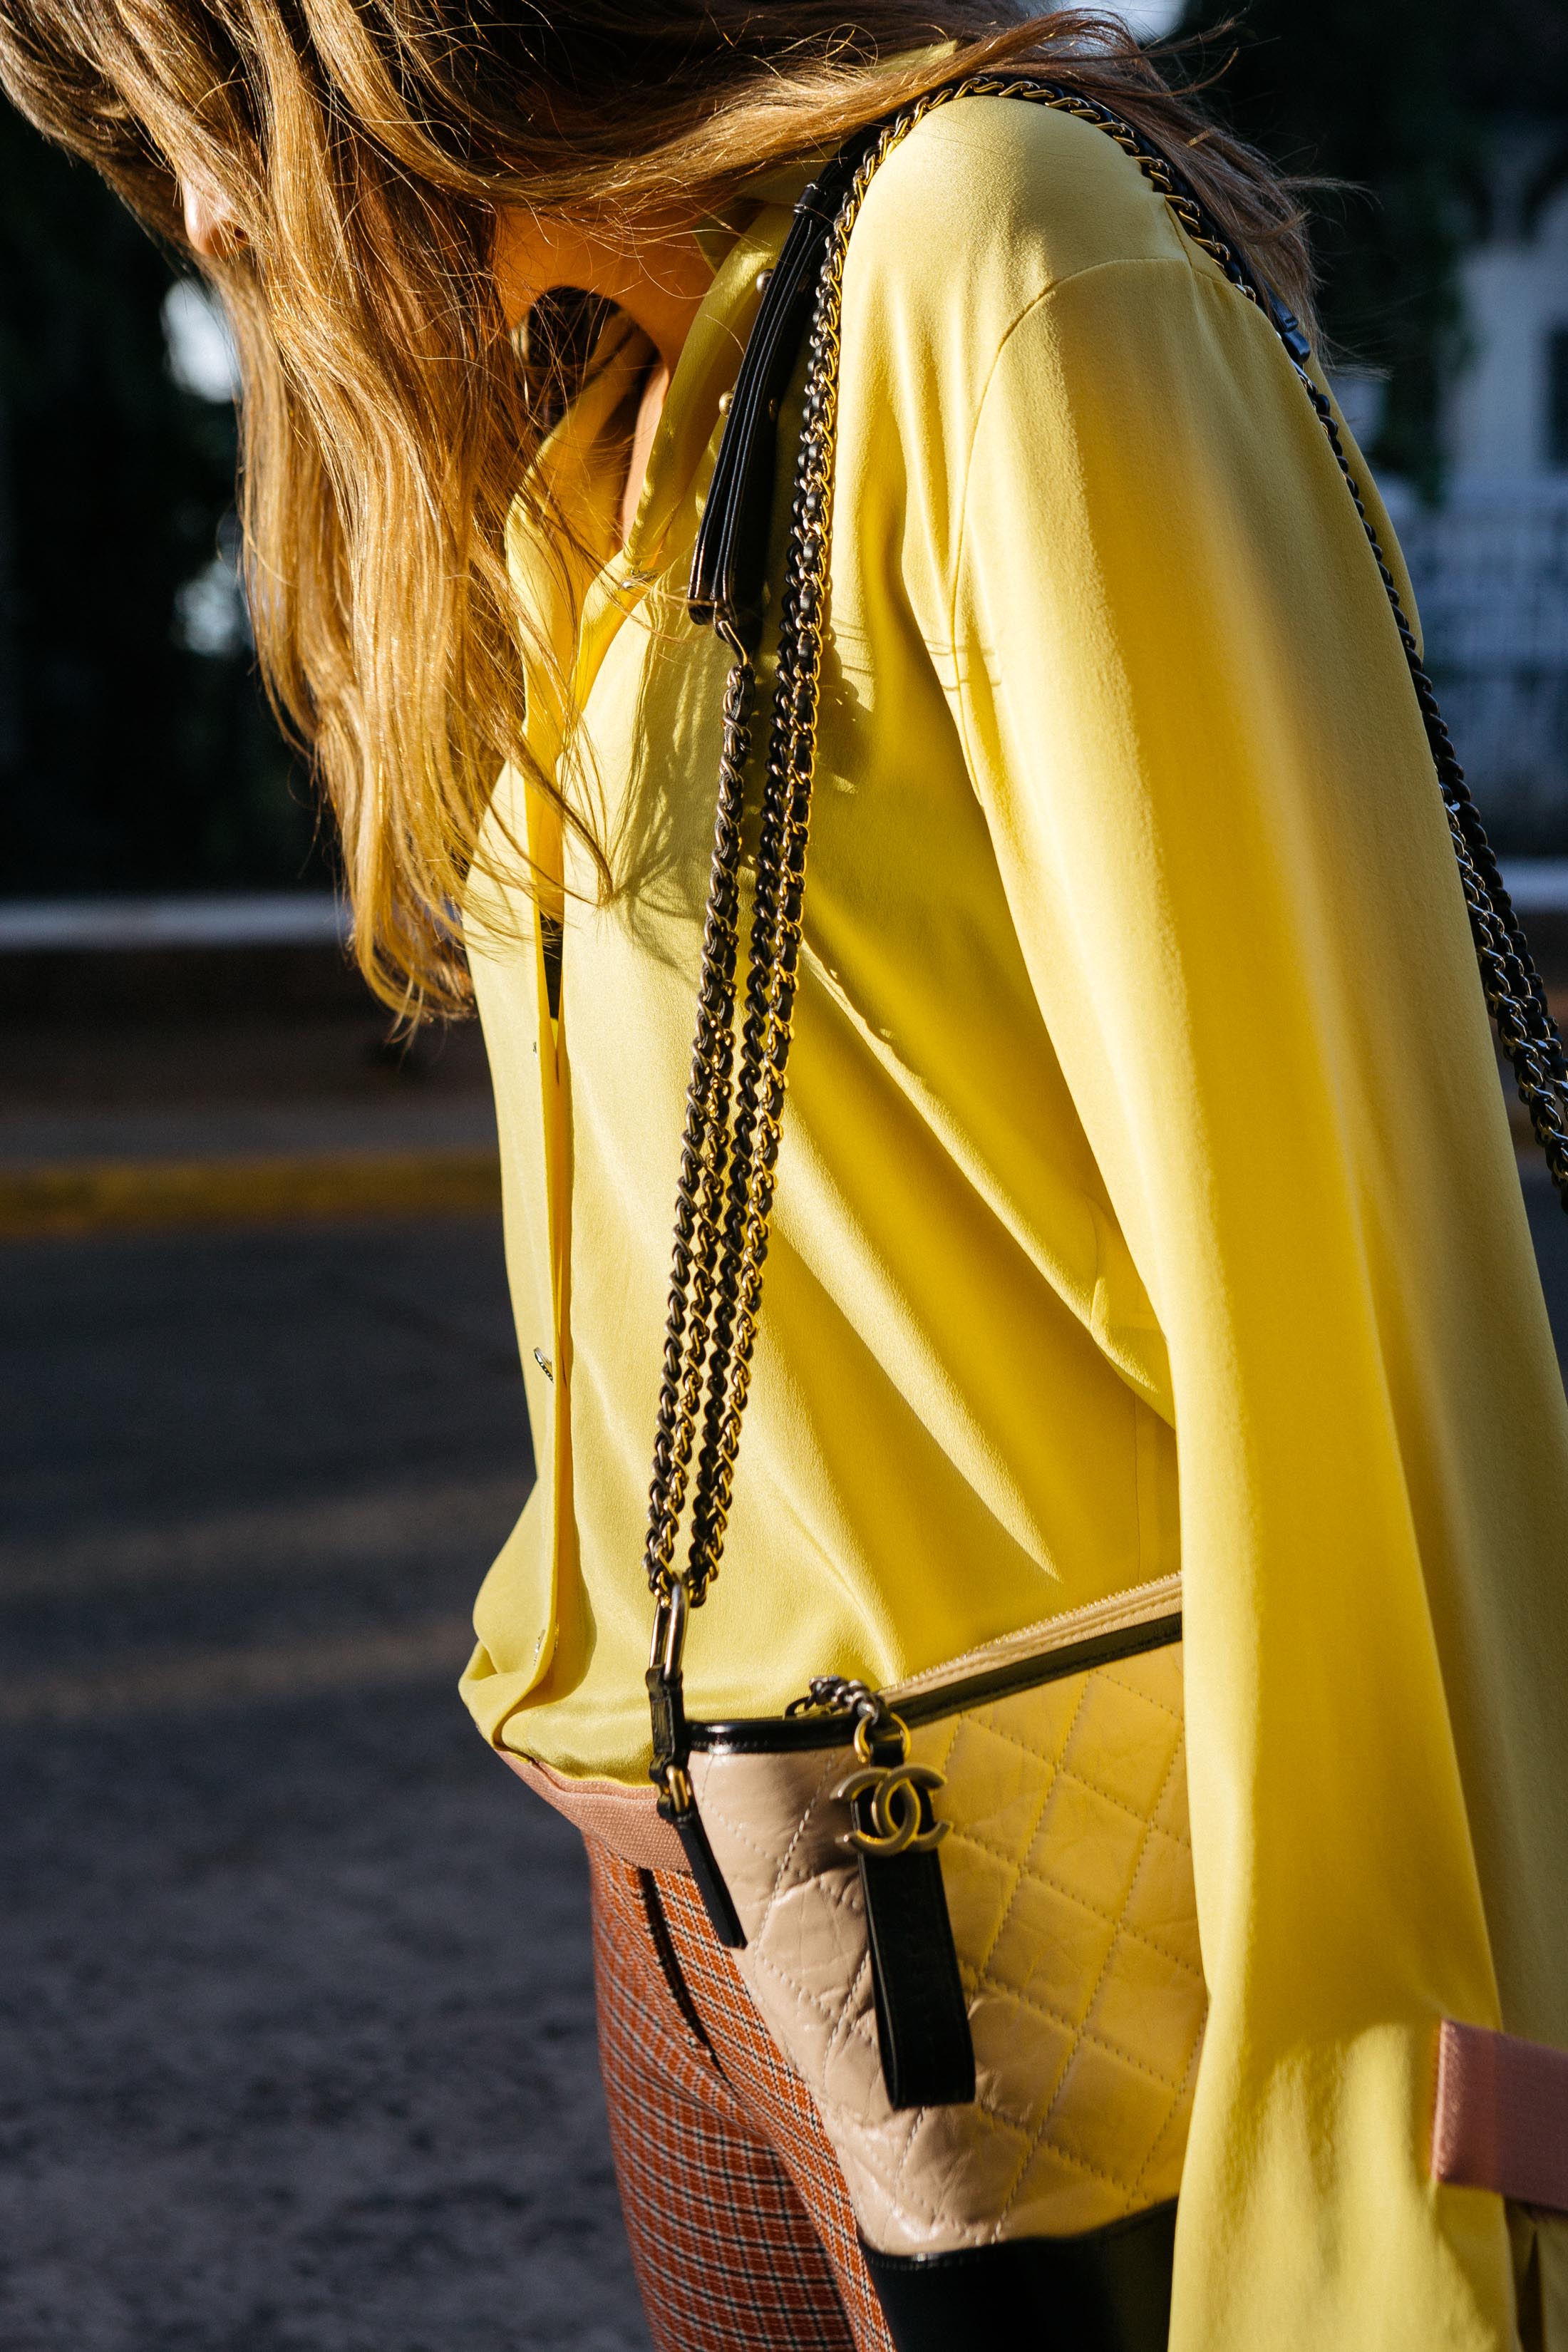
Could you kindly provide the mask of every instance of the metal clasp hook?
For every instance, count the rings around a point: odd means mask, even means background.
[[[683,1579],[676,1576],[659,1593],[656,1607],[649,1665],[667,1684],[679,1681],[690,1605],[688,1589]]]

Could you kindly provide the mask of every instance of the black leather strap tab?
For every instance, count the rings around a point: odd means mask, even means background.
[[[974,2053],[937,1850],[907,1851],[888,1858],[859,1849],[859,1864],[868,1934],[880,2058],[889,2103],[894,2110],[970,2103],[975,2095]],[[868,1798],[860,1798],[853,1808],[858,1828],[872,1829]],[[930,1827],[930,1800],[922,1796],[923,1827]]]
[[[694,1806],[683,1811],[668,1811],[661,1805],[660,1810],[675,1827],[710,1922],[718,1941],[728,1949],[740,1949],[747,1944],[746,1935]]]
[[[689,612],[699,625],[710,625],[754,656],[761,639],[776,464],[777,417],[808,328],[829,232],[849,183],[885,126],[879,121],[852,139],[801,196],[783,250],[769,280],[742,360],[697,541],[688,599]]]
[[[689,1751],[689,1738],[683,1703],[683,1691],[679,1675],[668,1674],[656,1664],[648,1669],[644,1679],[648,1696],[652,1728],[653,1778],[662,1785],[664,1769],[672,1763],[685,1766]]]
[[[747,1938],[696,1810],[686,1769],[689,1752],[689,1731],[684,1710],[682,1680],[678,1667],[668,1663],[651,1664],[646,1676],[653,1731],[652,1777],[659,1789],[658,1813],[676,1829],[715,1937],[726,1948],[742,1948]]]
[[[1176,2208],[1173,2201],[1096,2231],[1070,2237],[1015,2239],[952,2253],[892,2257],[863,2245],[864,2256],[897,2352],[953,2352],[961,2346],[1027,2346],[1031,2352],[1167,2352]]]

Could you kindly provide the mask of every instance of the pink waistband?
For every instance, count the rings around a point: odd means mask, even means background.
[[[534,1759],[501,1748],[504,1760],[524,1782],[586,1835],[635,1867],[689,1874],[689,1867],[676,1831],[658,1814],[654,1788],[638,1789],[605,1780],[572,1779]]]
[[[1488,2029],[1446,2021],[1440,2029],[1431,2168],[1433,2178],[1449,2184],[1490,2189],[1516,2202],[1568,2213],[1568,2053]]]

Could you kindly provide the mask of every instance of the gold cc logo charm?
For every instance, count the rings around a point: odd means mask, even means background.
[[[932,1793],[945,1786],[943,1775],[930,1767],[903,1761],[889,1767],[869,1766],[854,1773],[833,1792],[837,1799],[851,1802],[868,1792],[872,1827],[868,1831],[857,1826],[837,1843],[884,1860],[906,1852],[932,1852],[948,1832],[951,1823],[933,1820],[930,1828],[921,1831],[922,1792]]]

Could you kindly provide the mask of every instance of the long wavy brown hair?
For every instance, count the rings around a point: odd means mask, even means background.
[[[1192,95],[1173,90],[1118,22],[1064,11],[1020,22],[1003,0],[556,0],[548,11],[516,0],[0,0],[0,81],[37,127],[96,166],[157,236],[187,254],[178,180],[206,184],[240,231],[230,257],[200,263],[232,320],[243,376],[241,492],[249,588],[261,668],[282,715],[312,753],[336,814],[361,964],[377,992],[406,1013],[460,1007],[468,991],[456,920],[498,772],[510,760],[557,798],[555,780],[534,772],[521,732],[524,664],[542,657],[507,583],[503,526],[529,460],[566,386],[574,341],[510,334],[489,263],[498,207],[520,206],[637,236],[640,222],[712,216],[759,171],[829,148],[859,125],[966,70],[1029,61],[1111,103],[1182,159],[1208,205],[1294,309],[1308,310],[1310,275],[1300,207],[1258,158],[1205,120]],[[563,815],[604,864],[584,811],[563,804]]]

